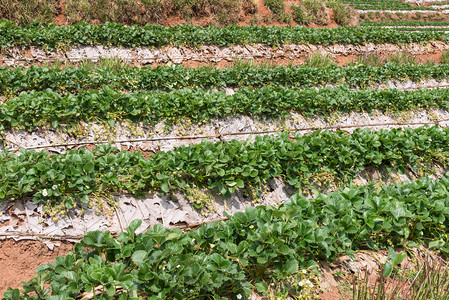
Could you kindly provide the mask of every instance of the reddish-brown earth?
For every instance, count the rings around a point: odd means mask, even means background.
[[[57,256],[65,256],[73,247],[73,243],[63,242],[57,242],[61,245],[51,250],[43,243],[39,241],[19,241],[17,242],[11,239],[6,240],[0,240],[0,296],[6,291],[8,287],[14,288],[18,288],[22,286],[21,281],[29,281],[36,273],[35,269],[40,265],[53,262]]]

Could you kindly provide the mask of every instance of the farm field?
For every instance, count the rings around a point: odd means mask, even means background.
[[[186,1],[88,1],[6,0],[0,4],[0,234],[0,294],[3,299],[275,299],[444,299],[449,297],[447,258],[449,251],[449,24],[448,1],[350,0],[338,1],[306,0],[290,2],[272,0]]]

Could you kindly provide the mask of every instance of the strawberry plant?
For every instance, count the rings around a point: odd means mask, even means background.
[[[126,93],[117,92],[105,86],[99,91],[94,90],[82,91],[77,94],[68,93],[64,95],[48,90],[40,92],[23,92],[17,97],[0,106],[0,129],[24,128],[30,131],[46,124],[56,127],[60,124],[76,125],[80,121],[89,122],[103,120],[112,124],[118,119],[125,119],[131,122],[140,122],[153,125],[161,121],[172,124],[180,119],[189,119],[196,122],[205,121],[221,117],[243,115],[273,118],[287,117],[292,110],[305,115],[318,115],[337,111],[346,113],[351,111],[370,112],[375,110],[392,111],[402,111],[414,109],[438,108],[447,110],[449,106],[449,89],[437,89],[412,91],[384,90],[352,90],[346,87],[315,89],[301,89],[281,87],[242,88],[231,95],[221,92],[213,92],[201,89],[184,89],[167,92],[158,91]]]
[[[24,285],[22,291],[10,289],[4,294],[4,300],[53,298],[62,299],[78,299],[90,292],[94,293],[97,299],[137,299],[141,297],[151,299],[246,299],[256,287],[263,290],[267,282],[278,282],[297,275],[301,269],[307,269],[320,260],[332,261],[339,255],[365,249],[377,250],[393,247],[412,247],[422,243],[445,253],[449,253],[449,240],[447,236],[449,212],[449,175],[434,181],[427,177],[416,181],[378,187],[375,183],[359,187],[352,186],[329,194],[317,194],[315,198],[308,199],[298,193],[279,207],[261,206],[236,213],[226,221],[204,224],[198,230],[183,233],[178,229],[165,229],[160,224],[136,236],[135,231],[141,224],[140,220],[133,221],[126,231],[115,237],[106,232],[95,231],[87,234],[66,257],[58,257],[55,262],[38,267],[36,276]]]
[[[138,196],[150,190],[161,191],[165,193],[175,190],[187,191],[191,188],[210,189],[227,196],[239,189],[249,186],[259,186],[268,180],[277,177],[283,177],[288,184],[302,191],[315,187],[316,177],[322,174],[330,174],[330,182],[321,188],[330,187],[333,182],[344,185],[352,182],[358,173],[369,166],[377,168],[384,167],[391,171],[403,172],[408,168],[425,171],[433,163],[438,163],[444,166],[448,164],[449,138],[449,129],[443,129],[436,126],[413,129],[396,129],[373,132],[368,129],[356,131],[348,136],[345,132],[318,131],[305,135],[288,135],[256,137],[254,142],[246,141],[235,141],[214,143],[206,141],[196,145],[183,146],[169,152],[158,152],[146,160],[140,152],[119,151],[108,145],[100,145],[91,151],[83,149],[66,151],[66,153],[48,155],[47,151],[20,150],[20,155],[16,155],[6,150],[0,153],[0,199],[32,197],[34,201],[71,208],[79,201],[87,203],[91,195],[95,193],[107,194],[125,190]]]
[[[261,67],[241,64],[233,67],[221,69],[208,67],[188,68],[180,66],[159,66],[155,68],[147,67],[128,67],[118,71],[105,68],[90,69],[82,67],[53,68],[32,66],[28,68],[18,67],[13,69],[5,68],[0,68],[0,93],[7,96],[16,95],[23,91],[42,91],[48,89],[61,93],[76,92],[92,89],[100,89],[104,84],[115,90],[137,91],[142,90],[168,90],[186,88],[242,87],[280,86],[291,87],[311,87],[316,85],[337,84],[343,84],[355,87],[367,87],[375,83],[379,84],[389,80],[401,80],[405,79],[416,81],[431,79],[441,80],[449,78],[449,70],[447,66],[417,65],[395,65],[390,62],[381,67],[365,66],[347,66],[343,67],[333,66],[322,68],[311,68],[302,66],[290,67],[285,66],[275,67]]]
[[[34,24],[24,27],[17,26],[11,21],[0,21],[0,47],[7,47],[17,46],[21,47],[34,46],[43,46],[52,51],[59,45],[73,46],[80,45],[100,45],[130,47],[159,47],[171,45],[185,45],[189,46],[210,45],[226,46],[239,44],[243,45],[257,43],[266,44],[272,46],[284,44],[322,44],[327,45],[331,44],[398,43],[422,42],[436,40],[448,40],[445,32],[403,32],[392,29],[378,28],[362,28],[342,27],[317,29],[313,28],[295,27],[257,26],[239,27],[234,25],[222,27],[209,26],[205,28],[191,25],[181,25],[169,27],[148,24],[144,26],[127,26],[115,23],[107,23],[96,25],[83,23],[67,26],[58,26],[51,24]]]

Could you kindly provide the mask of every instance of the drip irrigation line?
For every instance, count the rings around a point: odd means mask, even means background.
[[[127,57],[109,56],[100,56],[97,58],[82,57],[62,58],[51,58],[47,57],[31,58],[10,58],[0,59],[0,62],[13,62],[17,61],[19,62],[23,61],[28,62],[38,61],[61,62],[81,62],[85,60],[94,61],[98,61],[102,59],[118,59],[129,62],[133,62],[138,61],[147,63],[162,62],[166,61],[183,60],[207,61],[213,59],[225,59],[254,58],[266,59],[281,58],[292,58],[303,57],[292,54],[295,56],[280,54],[261,55],[256,53],[254,54],[246,54],[224,55],[199,55],[195,57],[189,56],[171,56],[132,58]]]
[[[428,125],[435,125],[439,123],[449,121],[449,118],[426,122],[405,122],[401,123],[395,122],[363,124],[346,125],[332,126],[318,126],[298,128],[294,128],[282,130],[251,131],[245,132],[234,132],[218,134],[208,135],[182,136],[176,136],[152,138],[146,138],[122,140],[89,141],[83,142],[76,142],[60,144],[51,144],[26,147],[22,147],[18,144],[6,138],[3,139],[9,143],[14,144],[19,147],[10,149],[8,151],[17,151],[22,148],[28,150],[34,149],[51,148],[88,145],[95,145],[109,143],[114,144],[133,143],[178,140],[205,139],[211,139],[215,138],[222,139],[223,137],[230,136],[255,135],[268,134],[283,132],[292,132],[311,131],[328,129],[329,130],[339,130],[353,128],[380,127],[378,126],[405,126]]]

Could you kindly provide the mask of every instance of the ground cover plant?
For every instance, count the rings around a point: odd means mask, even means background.
[[[225,196],[232,194],[236,189],[253,188],[260,192],[259,187],[268,180],[277,177],[283,177],[285,182],[305,193],[319,185],[323,189],[349,184],[357,175],[368,167],[387,168],[389,172],[404,172],[412,168],[416,174],[425,174],[430,172],[433,164],[447,165],[449,146],[449,129],[442,129],[435,126],[430,128],[380,130],[372,133],[369,129],[357,130],[349,135],[345,132],[318,131],[305,135],[288,135],[256,137],[254,142],[248,141],[235,141],[214,143],[205,141],[199,144],[181,147],[169,152],[158,152],[147,159],[139,152],[120,151],[108,145],[100,145],[91,151],[83,149],[69,151],[63,154],[55,154],[49,155],[47,151],[21,150],[18,156],[6,150],[0,153],[0,199],[4,200],[31,197],[34,202],[71,208],[80,202],[89,203],[89,197],[109,194],[116,191],[126,191],[139,197],[150,191],[161,191],[165,193],[176,190],[187,191],[193,188],[213,190]],[[322,183],[319,178],[327,178]]]
[[[449,67],[445,65],[397,65],[390,63],[384,64],[379,57],[374,55],[377,66],[373,66],[369,61],[360,61],[355,65],[340,67],[333,65],[318,68],[302,66],[274,66],[268,67],[253,65],[246,63],[239,63],[232,67],[221,69],[209,67],[187,68],[180,66],[159,66],[155,68],[147,67],[140,68],[134,67],[124,67],[116,63],[97,68],[88,66],[58,68],[38,67],[32,66],[28,68],[18,67],[12,69],[6,68],[0,68],[0,94],[9,99],[23,91],[42,91],[48,89],[61,93],[74,92],[92,89],[99,89],[106,85],[113,89],[130,91],[147,90],[167,90],[187,88],[200,88],[229,87],[233,88],[271,86],[300,87],[306,88],[318,85],[335,84],[353,87],[368,87],[375,83],[379,84],[389,80],[411,80],[417,82],[428,79],[440,80],[449,78]],[[448,63],[445,59],[441,63]]]
[[[87,234],[66,257],[58,257],[55,262],[38,267],[38,275],[25,284],[22,291],[9,289],[4,295],[4,300],[21,299],[40,299],[44,297],[71,299],[79,298],[91,292],[99,299],[135,299],[142,296],[151,299],[246,299],[253,291],[266,292],[269,283],[295,278],[320,260],[332,261],[340,254],[352,254],[359,249],[377,250],[388,247],[416,247],[419,243],[447,254],[449,250],[447,234],[449,211],[449,177],[446,175],[435,181],[429,178],[399,184],[379,186],[374,183],[359,187],[352,186],[329,194],[317,194],[315,198],[308,199],[298,193],[279,207],[262,206],[250,208],[229,217],[228,221],[203,224],[198,230],[185,233],[178,229],[165,229],[160,225],[138,235],[134,233],[141,223],[137,219],[115,239],[107,232],[94,231]],[[287,291],[297,296],[305,287],[299,284],[290,286]]]
[[[56,128],[59,124],[76,125],[81,121],[88,122],[107,122],[113,126],[116,121],[141,122],[147,125],[154,125],[162,121],[168,125],[177,123],[179,119],[187,119],[197,122],[204,122],[216,118],[244,115],[262,118],[284,118],[289,116],[292,111],[308,116],[323,116],[335,112],[348,113],[352,111],[363,112],[372,112],[376,110],[394,112],[411,110],[437,108],[449,110],[449,89],[425,89],[414,91],[400,91],[395,89],[383,90],[352,90],[345,87],[315,89],[317,88],[302,89],[278,87],[242,88],[231,95],[224,92],[213,92],[202,89],[184,89],[167,92],[152,91],[127,93],[117,92],[104,86],[100,91],[95,90],[81,91],[77,94],[68,93],[64,95],[48,90],[41,92],[24,92],[0,106],[0,129],[26,129],[31,131],[43,126],[51,126]]]
[[[126,26],[114,23],[108,23],[97,25],[82,23],[70,26],[41,25],[35,24],[25,27],[20,27],[9,21],[0,21],[0,46],[5,47],[19,46],[23,47],[32,46],[41,46],[49,50],[79,45],[99,45],[133,47],[145,46],[150,47],[157,47],[173,45],[185,45],[189,46],[210,45],[226,46],[239,44],[244,45],[254,43],[260,43],[272,46],[289,43],[296,44],[308,43],[313,44],[362,44],[371,42],[376,44],[385,43],[402,43],[421,42],[438,40],[445,41],[449,38],[445,33],[431,32],[403,32],[392,29],[378,28],[363,28],[342,27],[317,29],[313,28],[295,27],[257,26],[239,27],[235,26],[217,27],[212,26],[204,28],[196,26],[183,26],[165,27],[156,25],[134,26]]]

